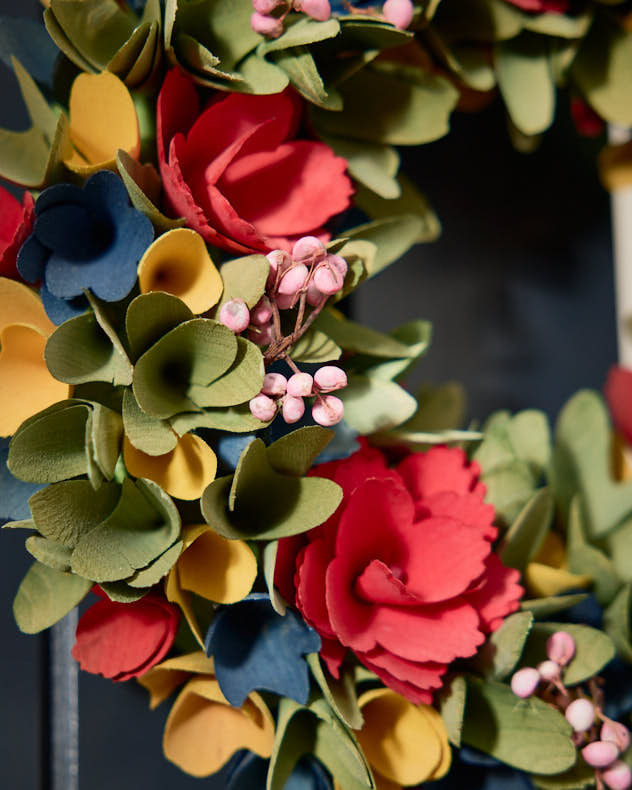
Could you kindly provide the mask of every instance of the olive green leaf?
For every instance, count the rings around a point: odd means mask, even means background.
[[[306,46],[298,46],[288,49],[272,52],[269,57],[279,69],[286,73],[292,85],[302,96],[313,104],[326,110],[339,111],[343,106],[342,98],[336,89],[330,86],[326,87],[310,51]]]
[[[552,615],[565,610],[580,603],[588,598],[588,593],[577,593],[568,595],[558,595],[521,601],[521,610],[531,612],[536,619],[546,619]]]
[[[290,357],[297,362],[310,363],[322,363],[339,359],[342,353],[342,349],[330,338],[323,332],[310,327],[310,330],[300,338],[298,342],[293,345]]]
[[[58,571],[67,572],[71,570],[71,558],[72,550],[46,538],[36,535],[27,538],[25,545],[28,552],[37,560],[43,564]]]
[[[417,362],[417,361],[429,348],[432,335],[432,323],[418,319],[396,328],[389,333],[391,337],[408,347],[408,358],[391,359],[385,362],[380,360],[376,365],[376,360],[368,357],[356,357],[353,361],[354,370],[361,372],[372,377],[387,380],[399,380],[404,377]]]
[[[595,773],[594,768],[588,765],[579,754],[577,762],[572,768],[557,776],[537,776],[533,775],[530,777],[535,787],[541,790],[583,790],[586,788],[594,787],[595,779]]]
[[[160,201],[161,181],[152,164],[142,165],[135,160],[125,151],[121,149],[117,153],[116,161],[118,171],[124,183],[133,206],[139,211],[149,218],[158,234],[166,232],[171,229],[184,226],[186,222],[186,218],[179,218],[173,219],[166,216],[155,206]]]
[[[286,603],[274,585],[274,578],[277,554],[278,546],[278,541],[271,541],[265,545],[262,554],[262,561],[264,577],[271,604],[276,612],[281,615],[285,615],[286,609]]]
[[[156,342],[172,329],[194,317],[193,313],[181,300],[174,296],[163,292],[151,292],[137,297],[128,306],[126,317],[126,333],[133,361],[135,361]]]
[[[159,582],[171,569],[175,564],[181,554],[183,547],[183,541],[177,541],[162,554],[154,560],[147,566],[137,571],[130,577],[126,580],[126,584],[135,589],[139,589],[150,588]]]
[[[286,28],[282,35],[277,38],[263,41],[259,46],[257,52],[262,56],[272,52],[295,47],[308,45],[337,36],[340,31],[340,22],[332,16],[328,21],[320,22],[305,16],[297,16],[286,19]]]
[[[401,188],[396,176],[399,166],[400,159],[396,149],[390,145],[339,138],[324,135],[322,139],[337,155],[346,159],[349,174],[357,181],[382,198],[390,200],[399,197],[401,193]],[[357,204],[357,193],[354,200]]]
[[[502,560],[505,565],[524,571],[527,565],[537,554],[548,532],[552,522],[554,511],[554,503],[552,495],[546,487],[537,491],[526,504],[504,537],[500,554]]]
[[[458,749],[461,745],[461,739],[465,710],[467,691],[467,684],[464,675],[449,675],[444,678],[444,683],[436,695],[436,701],[447,731],[450,742]]]
[[[614,642],[620,655],[628,662],[632,664],[632,584],[628,584],[623,587],[607,609],[604,618],[606,630]]]
[[[217,407],[230,406],[248,401],[259,393],[263,384],[263,379],[265,372],[262,353],[256,345],[242,337],[237,337],[237,354],[230,368],[217,380],[206,386],[194,384],[189,387],[188,394],[195,405],[201,407]]]
[[[325,699],[333,711],[344,724],[351,729],[356,730],[361,729],[363,722],[362,714],[358,706],[355,684],[354,672],[349,668],[341,667],[340,679],[336,679],[331,675],[323,671],[320,658],[316,652],[307,656],[307,662],[316,681]]]
[[[345,421],[355,430],[362,434],[369,434],[379,431],[386,431],[403,423],[413,415],[417,408],[417,401],[396,383],[368,376],[353,376],[348,378],[348,385],[338,393],[345,406]]]
[[[532,613],[524,611],[515,613],[507,618],[499,628],[490,635],[478,653],[469,663],[477,672],[498,680],[503,680],[513,671],[519,660],[530,632],[533,625],[534,617]]]
[[[349,230],[345,234],[351,239],[361,239],[373,243],[376,248],[375,258],[367,260],[367,277],[372,277],[379,273],[406,253],[419,239],[423,235],[424,221],[414,214],[407,213],[402,215],[381,218]]]
[[[123,398],[122,416],[125,434],[132,445],[142,452],[154,456],[163,455],[175,449],[177,442],[177,436],[170,426],[168,422],[151,417],[140,408],[131,389],[126,389]]]
[[[248,404],[241,405],[220,409],[206,409],[196,412],[179,414],[170,420],[170,424],[179,436],[196,429],[203,428],[226,431],[233,433],[247,433],[262,429],[270,424],[259,420],[251,414]]]
[[[270,445],[267,449],[267,457],[274,470],[280,474],[300,476],[307,474],[317,456],[326,448],[335,435],[333,431],[319,426],[306,426],[285,435]]]
[[[221,266],[220,272],[224,285],[222,297],[218,309],[226,302],[238,298],[243,299],[251,310],[263,296],[269,271],[269,263],[265,256],[260,253],[230,260]]]
[[[412,345],[405,341],[401,342],[391,335],[385,334],[361,325],[346,318],[340,313],[334,310],[325,309],[314,322],[314,326],[323,332],[343,349],[354,353],[384,358],[414,358],[417,354],[415,341]]]

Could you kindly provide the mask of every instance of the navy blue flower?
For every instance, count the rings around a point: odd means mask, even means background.
[[[57,184],[43,191],[35,205],[36,218],[33,232],[25,242],[18,255],[17,266],[22,277],[30,283],[41,281],[41,297],[47,313],[54,323],[58,324],[88,308],[82,290],[89,289],[100,299],[110,302],[121,300],[132,290],[136,281],[138,261],[153,239],[153,226],[145,216],[130,205],[127,192],[120,178],[110,171],[101,171],[92,176],[82,188],[69,184]]]
[[[309,671],[303,656],[320,650],[321,640],[317,633],[305,623],[297,613],[288,610],[284,616],[278,615],[273,608],[267,594],[255,593],[240,602],[220,610],[211,624],[206,636],[205,646],[207,654],[213,656],[216,676],[223,694],[232,706],[241,706],[250,692],[256,689],[269,691],[293,699],[301,704],[306,704],[309,694]]]
[[[228,781],[227,790],[249,790],[265,787],[269,762],[250,752],[243,752],[238,755]],[[331,783],[326,772],[321,765],[315,758],[305,755],[299,761],[284,786],[282,790],[331,790]]]
[[[9,447],[9,439],[0,439],[0,525],[8,521],[30,519],[31,515],[28,503],[28,497],[45,486],[38,484],[26,483],[14,477],[7,467],[7,462]]]

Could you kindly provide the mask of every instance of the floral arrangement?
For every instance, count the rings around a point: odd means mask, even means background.
[[[206,777],[229,765],[229,789],[386,790],[415,786],[562,789],[631,787],[632,635],[632,372],[613,367],[605,393],[578,392],[564,408],[553,431],[540,411],[496,412],[481,425],[463,426],[463,394],[455,384],[426,388],[415,397],[404,386],[407,374],[429,346],[432,327],[421,319],[384,334],[349,319],[344,298],[416,244],[435,240],[441,226],[428,201],[399,169],[399,146],[426,144],[448,133],[451,113],[504,102],[509,135],[520,150],[531,150],[553,121],[558,100],[583,134],[600,135],[606,122],[632,126],[632,5],[614,0],[387,0],[382,7],[325,0],[49,0],[43,26],[4,18],[1,56],[12,64],[32,124],[24,133],[0,129],[0,176],[24,192],[0,188],[0,453],[1,516],[7,528],[27,530],[26,549],[34,559],[13,602],[16,622],[24,633],[42,632],[82,605],[72,654],[84,670],[121,682],[137,678],[155,707],[175,695],[164,731],[164,756],[192,776]],[[630,180],[630,146],[606,146],[600,161],[608,185]]]

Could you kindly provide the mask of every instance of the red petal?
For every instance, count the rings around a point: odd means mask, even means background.
[[[604,393],[608,403],[616,429],[620,432],[628,443],[632,443],[632,371],[619,366],[615,365],[610,368],[605,386]]]
[[[385,685],[406,698],[414,704],[432,704],[432,692],[424,688],[419,687],[413,682],[406,678],[399,678],[392,674],[387,670],[377,665],[367,657],[369,654],[358,653],[357,655],[360,661],[364,666],[375,674],[383,681]],[[408,664],[411,666],[425,666],[422,664]],[[414,671],[415,670],[411,670],[411,677]]]
[[[480,495],[474,493],[460,494],[450,491],[446,491],[434,494],[416,503],[416,519],[426,518],[430,516],[449,516],[462,522],[469,527],[479,530],[486,539],[493,541],[497,536],[497,528],[492,525],[495,515],[494,506],[485,503]]]
[[[415,453],[410,455],[399,464],[398,469],[414,499],[420,499],[428,497],[439,492],[450,491],[463,494],[478,490],[477,483],[481,468],[474,462],[468,463],[465,453],[459,448],[435,447],[424,453]]]
[[[329,637],[336,637],[331,627],[325,601],[325,577],[328,564],[333,557],[324,539],[317,539],[304,548],[297,559],[297,605],[307,622],[311,625],[322,635]]]
[[[320,652],[320,656],[325,662],[330,673],[334,678],[339,679],[340,675],[340,669],[347,651],[345,647],[341,645],[338,640],[333,639],[322,638],[322,644]]]
[[[296,569],[296,562],[298,553],[307,543],[307,539],[304,533],[291,537],[280,539],[278,543],[274,577],[274,583],[277,588],[285,600],[293,606],[295,602],[295,589],[293,580]]]
[[[17,271],[16,262],[18,252],[24,241],[31,232],[34,221],[34,199],[28,190],[24,191],[22,205],[5,190],[0,187],[0,275],[14,279],[22,279]]]
[[[407,590],[403,582],[394,575],[391,569],[379,560],[372,560],[356,580],[354,590],[359,597],[368,602],[404,606],[419,606],[419,600],[411,595]]]
[[[520,575],[519,571],[504,566],[496,554],[490,554],[486,562],[486,572],[483,578],[484,584],[465,596],[466,600],[474,606],[480,616],[482,629],[487,633],[494,631],[501,625],[504,618],[519,608],[521,598],[525,590],[519,585]]]
[[[166,162],[166,156],[171,140],[176,133],[186,133],[191,127],[199,113],[199,102],[193,82],[176,67],[168,72],[165,78],[157,100],[157,140],[158,156],[161,169]]]
[[[179,621],[179,611],[157,595],[148,595],[138,601],[127,605],[104,599],[91,606],[81,618],[78,625],[72,654],[84,670],[110,678],[127,679],[145,672],[164,657],[174,641]]]

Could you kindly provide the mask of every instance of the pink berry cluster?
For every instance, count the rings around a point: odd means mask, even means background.
[[[575,655],[576,647],[573,637],[568,632],[558,631],[547,640],[547,660],[540,663],[537,668],[527,667],[520,669],[512,676],[511,687],[514,694],[523,699],[530,697],[539,690],[539,697],[562,712],[573,729],[573,742],[581,751],[584,761],[594,769],[597,789],[626,790],[632,786],[632,772],[629,766],[619,758],[630,746],[630,732],[624,725],[608,718],[603,712],[603,693],[597,678],[592,678],[588,683],[590,694],[586,694],[580,689],[568,689],[563,685],[562,672]]]
[[[344,388],[347,383],[347,377],[343,370],[335,366],[323,366],[312,376],[308,373],[298,371],[288,379],[280,373],[266,373],[260,394],[250,401],[250,408],[252,415],[263,421],[269,421],[275,417],[279,408],[286,423],[294,423],[301,419],[305,411],[304,397],[316,397],[312,409],[312,416],[315,422],[323,426],[331,426],[338,423],[344,414],[344,407],[341,399],[327,393]]]
[[[256,32],[269,38],[278,38],[283,32],[283,22],[288,13],[293,10],[297,12],[301,12],[318,21],[325,21],[330,18],[331,12],[329,0],[288,0],[253,0],[254,11],[250,20],[252,29]]]

